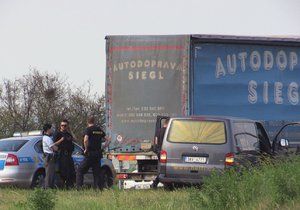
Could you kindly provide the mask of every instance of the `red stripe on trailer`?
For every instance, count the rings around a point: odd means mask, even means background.
[[[110,51],[145,51],[162,50],[183,50],[184,48],[184,46],[176,45],[157,45],[153,46],[123,46],[111,47]]]

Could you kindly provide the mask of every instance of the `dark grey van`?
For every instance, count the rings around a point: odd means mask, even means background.
[[[203,177],[209,175],[214,170],[221,170],[234,165],[239,165],[252,163],[256,164],[262,155],[272,155],[274,152],[272,148],[272,143],[269,139],[268,135],[261,123],[256,121],[231,117],[199,116],[180,118],[170,118],[169,124],[166,130],[160,155],[159,180],[167,187],[176,183],[201,184]],[[288,146],[288,140],[280,139],[278,149],[283,150]],[[157,122],[157,127],[160,126],[160,121],[164,119],[162,116]]]

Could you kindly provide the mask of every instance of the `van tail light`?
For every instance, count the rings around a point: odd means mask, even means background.
[[[6,159],[6,163],[5,166],[15,166],[19,165],[19,161],[17,156],[13,154],[8,154]]]
[[[227,153],[225,157],[225,166],[230,166],[234,165],[234,153]]]
[[[163,149],[160,153],[160,163],[167,163],[167,152],[164,150]]]

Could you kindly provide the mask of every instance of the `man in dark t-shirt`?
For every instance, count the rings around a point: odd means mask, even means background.
[[[89,117],[87,122],[88,126],[85,131],[83,144],[85,157],[84,159],[80,164],[77,171],[76,176],[76,185],[79,190],[82,187],[83,183],[84,174],[88,172],[89,168],[92,168],[93,172],[94,182],[94,188],[98,188],[102,189],[103,187],[103,181],[101,175],[100,177],[101,163],[101,148],[102,140],[105,139],[106,143],[105,142],[104,148],[108,146],[109,142],[109,140],[106,136],[105,132],[99,127],[95,125],[95,118],[93,117]]]
[[[69,188],[73,186],[75,175],[74,162],[72,156],[72,154],[74,150],[73,137],[68,131],[68,124],[69,124],[68,120],[63,120],[60,124],[60,128],[54,135],[54,141],[58,147],[59,151],[59,159],[58,157],[59,168],[60,174],[64,187]]]

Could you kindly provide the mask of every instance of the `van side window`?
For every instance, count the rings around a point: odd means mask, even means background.
[[[239,152],[240,151],[259,151],[259,140],[258,140],[256,127],[254,123],[250,123],[244,122],[246,123],[242,123],[238,122],[240,123],[234,123],[234,135]]]

